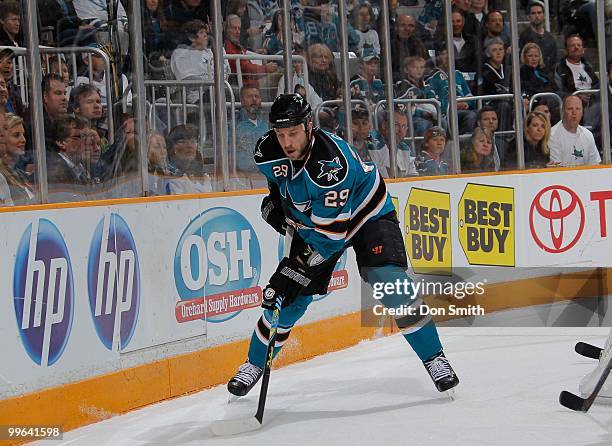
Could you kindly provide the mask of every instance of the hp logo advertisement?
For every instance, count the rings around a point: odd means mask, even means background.
[[[134,333],[138,317],[141,295],[141,280],[138,255],[133,237],[129,227],[123,218],[114,212],[100,220],[94,232],[90,245],[87,271],[89,304],[92,318],[98,336],[106,348],[112,351],[122,351],[127,347]]]
[[[182,234],[177,245],[174,261],[174,276],[176,288],[180,299],[175,308],[175,317],[179,323],[203,319],[212,322],[222,322],[233,318],[244,309],[258,306],[261,302],[261,289],[258,285],[261,268],[261,251],[255,231],[247,219],[241,214],[231,209],[223,207],[215,207],[204,212],[192,220]]]
[[[14,307],[21,340],[29,357],[36,363],[43,367],[51,366],[58,361],[64,351],[71,332],[75,302],[73,272],[67,247],[62,235],[52,221],[41,218],[28,225],[22,235],[18,245],[13,279]]]

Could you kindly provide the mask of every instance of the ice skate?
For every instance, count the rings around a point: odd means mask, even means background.
[[[245,396],[248,393],[261,377],[263,373],[263,369],[247,362],[246,362],[240,366],[238,371],[234,377],[227,384],[228,391],[233,395],[237,397]],[[228,402],[232,401],[231,396]]]
[[[459,380],[443,352],[441,352],[423,362],[423,363],[434,383],[438,391],[442,392],[446,392],[449,397],[453,399],[454,397],[454,393],[451,389],[458,385]]]

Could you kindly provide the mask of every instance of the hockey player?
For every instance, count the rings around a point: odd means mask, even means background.
[[[278,352],[289,336],[292,328],[304,313],[316,294],[325,294],[336,262],[350,245],[355,251],[361,277],[370,284],[409,280],[406,272],[407,260],[402,235],[393,205],[380,174],[372,164],[362,162],[347,142],[334,135],[313,127],[310,105],[299,94],[284,94],[274,101],[269,116],[271,129],[255,144],[254,157],[258,168],[267,177],[270,193],[262,202],[262,216],[278,233],[284,233],[287,223],[296,228],[289,257],[282,260],[263,293],[263,313],[252,335],[247,360],[228,383],[228,391],[237,396],[245,396],[262,376],[273,308],[278,294],[284,297],[278,325],[274,354]],[[406,340],[423,362],[437,389],[442,392],[455,387],[459,381],[443,352],[435,325],[430,316],[397,316],[396,322]],[[422,301],[415,296],[398,293],[384,295],[381,300],[384,305],[395,308],[401,305],[421,305]]]

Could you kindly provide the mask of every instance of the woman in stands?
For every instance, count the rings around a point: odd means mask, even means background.
[[[490,130],[476,127],[473,132],[468,144],[461,153],[461,164],[463,172],[489,172],[496,171],[494,154],[493,149],[493,134]]]
[[[478,95],[492,95],[507,94],[512,92],[512,88],[511,71],[504,65],[505,53],[504,41],[499,36],[485,40],[485,54],[487,61],[483,66],[481,70],[481,77],[478,81]],[[513,113],[512,100],[505,99],[501,100],[489,101],[491,106],[495,108],[497,112],[499,123],[499,130],[510,130],[512,126],[512,115]]]
[[[527,115],[524,126],[524,155],[526,168],[541,168],[546,167],[549,163],[549,151],[548,144],[551,126],[549,120],[545,114],[539,111],[533,111]]]
[[[30,175],[18,167],[18,163],[25,153],[26,140],[25,135],[24,122],[22,118],[9,112],[5,118],[6,124],[4,134],[4,139],[5,145],[0,166],[0,173],[5,179],[8,185],[12,202],[16,205],[20,205],[33,204],[35,197]]]
[[[308,49],[308,60],[309,82],[320,97],[324,100],[332,100],[339,98],[339,92],[340,84],[334,68],[334,61],[332,52],[326,45],[317,43],[311,45]]]
[[[266,33],[263,44],[263,48],[266,54],[273,55],[282,54],[284,48],[283,37],[283,30],[282,26],[283,20],[283,10],[277,10],[273,17],[270,30]],[[303,45],[303,34],[300,41],[300,36],[297,32],[297,30],[294,16],[292,12],[290,15],[291,19],[292,41],[292,47],[295,51],[296,45]]]
[[[521,64],[520,73],[521,87],[523,96],[529,98],[537,93],[548,92],[554,92],[555,88],[555,84],[546,72],[540,47],[535,42],[529,42],[522,49],[520,57]]]

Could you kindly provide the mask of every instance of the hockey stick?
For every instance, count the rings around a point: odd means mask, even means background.
[[[609,375],[612,368],[612,354],[608,359],[606,365],[595,386],[591,394],[586,398],[582,398],[568,391],[562,391],[559,397],[560,404],[572,410],[576,411],[587,412],[593,403]]]
[[[575,346],[575,352],[583,356],[593,359],[599,359],[600,356],[603,349],[591,344],[583,342],[578,342]]]
[[[212,433],[219,436],[233,435],[256,430],[262,427],[263,423],[263,418],[267,396],[272,362],[274,354],[274,347],[277,334],[277,330],[283,298],[280,294],[277,297],[272,315],[271,325],[266,354],[266,360],[264,368],[258,403],[258,408],[256,414],[252,417],[230,420],[218,420],[213,422],[210,426]],[[283,253],[284,257],[288,257],[290,252],[291,243],[293,238],[293,227],[288,226],[286,231],[283,249]]]

